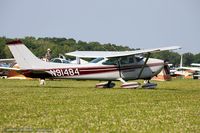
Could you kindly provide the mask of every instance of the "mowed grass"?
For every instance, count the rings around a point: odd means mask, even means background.
[[[99,81],[81,81],[71,80],[47,81],[46,86],[39,86],[39,80],[12,80],[0,79],[0,132],[9,132],[16,131],[20,132],[24,131],[37,132],[39,131],[44,132],[200,132],[200,80],[175,80],[168,82],[158,82],[158,88],[153,90],[141,89],[123,89],[119,88],[120,83],[117,81],[117,87],[112,89],[97,89],[93,86]]]

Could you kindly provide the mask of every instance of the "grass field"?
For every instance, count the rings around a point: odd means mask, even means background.
[[[73,80],[47,81],[47,86],[40,87],[37,80],[12,80],[0,79],[0,132],[80,132],[149,132],[200,132],[200,80],[175,80],[168,82],[158,82],[158,88],[153,90],[141,89],[122,89],[118,88],[110,89],[97,89],[93,87],[99,81],[79,81]]]

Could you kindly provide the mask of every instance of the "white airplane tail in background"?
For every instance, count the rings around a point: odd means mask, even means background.
[[[180,64],[180,68],[184,67],[183,66],[183,55],[181,54]]]
[[[18,40],[16,41],[8,42],[7,44],[11,52],[14,57],[20,68],[21,69],[27,69],[38,68],[45,67],[45,66],[47,62],[45,62],[36,57],[20,40]]]

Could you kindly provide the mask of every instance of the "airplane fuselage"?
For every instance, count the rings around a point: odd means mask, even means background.
[[[163,68],[164,64],[163,60],[156,59],[150,58],[145,66],[144,63],[144,59],[140,60],[139,62],[127,63],[121,63],[113,65],[106,65],[103,63],[92,63],[80,65],[62,64],[56,63],[52,63],[52,67],[45,69],[33,69],[23,70],[21,71],[25,76],[33,78],[47,78],[68,79],[88,79],[109,80],[116,80],[120,78],[122,78],[125,80],[144,79],[150,79],[154,76],[158,74],[161,70]],[[140,77],[138,77],[141,70],[144,65],[143,71]]]

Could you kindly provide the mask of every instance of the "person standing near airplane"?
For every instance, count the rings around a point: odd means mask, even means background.
[[[45,55],[46,61],[49,62],[51,58],[51,49],[49,48],[48,47],[47,52]]]

